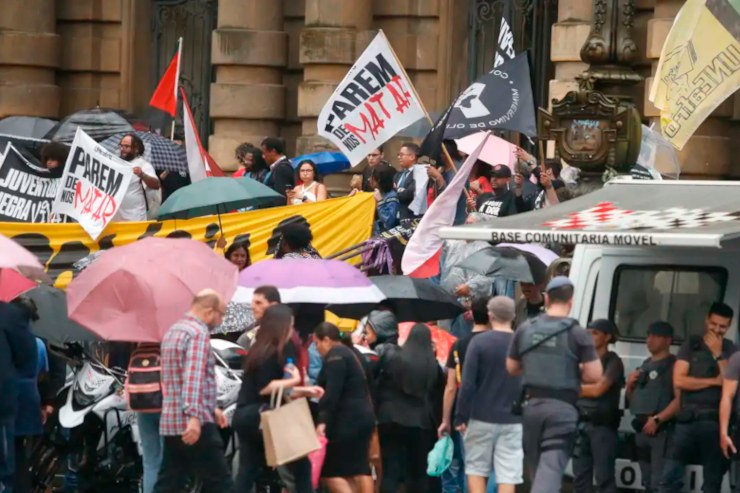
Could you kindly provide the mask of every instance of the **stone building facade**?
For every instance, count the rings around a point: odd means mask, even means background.
[[[378,28],[384,30],[430,113],[443,110],[468,81],[470,24],[481,8],[501,2],[492,0],[3,0],[3,14],[0,18],[0,117],[21,114],[58,118],[80,109],[99,106],[121,108],[137,114],[145,114],[150,95],[163,69],[151,54],[154,48],[173,53],[174,45],[165,47],[154,21],[168,15],[163,9],[193,3],[192,16],[213,15],[212,26],[206,22],[204,37],[195,39],[190,27],[176,34],[190,39],[189,50],[198,50],[200,65],[190,66],[192,84],[205,79],[199,110],[205,122],[201,128],[212,155],[226,169],[234,168],[233,149],[244,140],[258,143],[266,134],[285,137],[291,154],[324,149],[327,143],[316,135],[316,119],[325,101]],[[680,154],[684,176],[740,178],[740,95],[736,94],[715,111]],[[557,15],[548,27],[551,43],[549,49],[549,98],[558,98],[576,87],[575,77],[588,67],[580,60],[580,49],[588,34],[593,13],[592,0],[511,0],[518,5],[545,3],[556,6]],[[646,97],[664,40],[684,0],[635,0],[634,34],[639,56],[635,69],[646,81],[629,89],[646,123],[659,116]]]

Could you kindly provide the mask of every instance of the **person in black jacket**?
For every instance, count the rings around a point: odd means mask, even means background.
[[[20,379],[23,375],[32,374],[36,371],[38,354],[36,340],[29,328],[29,315],[25,308],[20,305],[0,302],[0,397],[0,464],[0,491],[8,490],[12,491],[15,473],[15,421],[18,408],[19,397]]]
[[[297,398],[299,395],[320,397],[323,393],[320,388],[310,387],[300,387],[301,375],[297,367],[298,355],[294,346],[290,343],[292,328],[294,321],[292,310],[288,306],[279,304],[267,307],[261,320],[260,328],[245,360],[245,369],[237,402],[237,408],[233,420],[233,427],[239,437],[240,447],[240,464],[236,481],[237,491],[251,491],[257,479],[266,467],[264,445],[260,421],[260,413],[269,407],[271,395],[281,387],[292,390],[292,395]],[[311,465],[305,457],[285,465],[292,475],[295,493],[311,493],[313,489],[311,483]]]
[[[284,155],[285,145],[282,139],[274,137],[268,137],[262,141],[261,146],[262,155],[269,168],[268,172],[265,179],[265,184],[280,194],[287,197],[287,191],[292,190],[295,186],[295,175],[290,160]]]
[[[403,479],[407,491],[417,493],[430,492],[430,481],[426,474],[427,456],[434,444],[437,426],[435,412],[438,399],[436,395],[441,389],[444,376],[440,366],[435,358],[430,328],[424,324],[416,324],[412,329],[403,347],[386,351],[381,360],[377,386],[378,392],[378,409],[379,435],[382,454],[383,474],[380,493],[395,493]]]
[[[413,143],[404,143],[399,150],[398,160],[402,170],[394,176],[394,184],[400,204],[399,213],[399,220],[415,218],[416,214],[409,208],[415,198],[417,187],[413,169],[420,155],[420,150],[419,146]]]
[[[328,440],[326,455],[321,474],[329,491],[333,493],[352,491],[352,484],[358,485],[360,493],[372,493],[374,488],[370,467],[369,451],[370,441],[375,424],[375,418],[364,369],[356,352],[343,343],[339,329],[331,323],[323,322],[317,326],[313,336],[318,350],[324,360],[324,364],[318,379],[318,384],[326,390],[318,405],[317,433],[321,436],[326,436]]]

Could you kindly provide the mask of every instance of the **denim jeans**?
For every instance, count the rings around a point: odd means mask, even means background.
[[[464,493],[467,491],[466,484],[466,480],[464,462],[464,450],[462,437],[458,431],[454,431],[450,434],[454,447],[452,461],[450,467],[441,475],[442,487],[442,493]]]
[[[160,413],[143,413],[137,412],[136,415],[142,449],[143,477],[143,488],[142,493],[152,493],[162,461],[163,439],[159,433]]]

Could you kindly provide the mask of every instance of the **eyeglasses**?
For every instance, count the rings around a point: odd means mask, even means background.
[[[313,169],[309,168],[307,169],[300,169],[300,173],[304,173],[313,172]]]

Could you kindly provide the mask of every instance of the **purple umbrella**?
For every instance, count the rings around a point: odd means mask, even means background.
[[[336,260],[308,259],[281,259],[261,261],[242,271],[239,277],[239,287],[232,301],[241,302],[249,302],[255,288],[264,285],[271,285],[278,288],[283,303],[312,303],[321,304],[378,303],[387,297],[359,270],[347,263]]]

